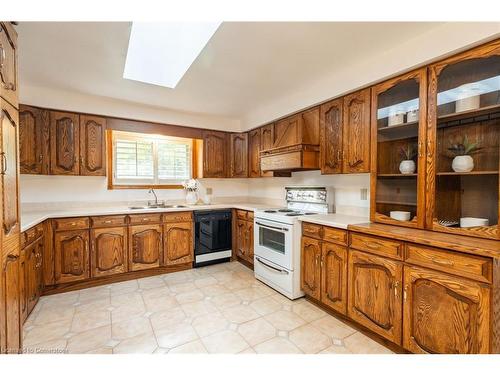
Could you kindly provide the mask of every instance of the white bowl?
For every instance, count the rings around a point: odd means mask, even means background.
[[[488,226],[489,224],[489,220],[484,218],[462,217],[464,218],[460,218],[460,227],[465,228],[471,227]]]
[[[390,217],[393,219],[400,221],[409,221],[411,218],[411,212],[405,211],[390,211]]]

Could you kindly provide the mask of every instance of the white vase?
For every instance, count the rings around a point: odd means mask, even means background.
[[[452,162],[452,169],[456,172],[469,172],[473,170],[474,166],[474,162],[471,156],[469,155],[461,155],[455,157]]]
[[[191,205],[196,204],[198,200],[198,196],[196,191],[187,191],[186,194],[186,199],[185,197],[186,203]]]
[[[402,160],[400,164],[399,169],[402,174],[412,174],[415,172],[416,168],[415,162],[412,160]]]

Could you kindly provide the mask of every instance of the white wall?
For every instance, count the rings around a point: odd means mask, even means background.
[[[368,86],[430,62],[489,40],[500,37],[500,22],[467,23],[461,22],[453,22],[431,29],[427,32],[409,40],[405,43],[396,45],[391,50],[383,49],[380,53],[346,66],[341,70],[337,70],[323,76],[317,81],[308,84],[267,103],[266,106],[255,108],[241,116],[242,128],[246,130],[264,124],[302,109],[338,96],[355,89]]]
[[[219,130],[233,131],[237,132],[241,130],[240,121],[237,119],[218,116],[212,116],[172,110],[139,104],[110,98],[91,95],[76,92],[50,88],[34,86],[27,86],[21,79],[20,92],[20,103],[48,108],[87,113],[137,120],[148,121],[168,124]]]

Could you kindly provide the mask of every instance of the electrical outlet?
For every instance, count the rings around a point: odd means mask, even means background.
[[[361,188],[360,191],[360,200],[367,200],[368,198],[368,189],[366,188]]]
[[[207,187],[206,190],[206,194],[208,195],[212,195],[213,193],[213,189],[211,187]]]

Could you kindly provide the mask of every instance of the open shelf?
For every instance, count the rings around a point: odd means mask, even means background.
[[[414,128],[418,127],[418,121],[411,121],[413,122],[408,122],[396,125],[391,126],[387,126],[379,127],[378,130],[380,132],[388,132],[396,130],[396,131],[402,128],[408,128],[412,127]]]
[[[391,201],[387,201],[378,200],[377,199],[376,204],[396,205],[407,206],[417,206],[417,203],[409,202],[403,202]]]
[[[482,116],[492,113],[500,111],[500,104],[495,104],[488,106],[482,107],[475,109],[459,112],[457,112],[441,115],[437,117],[438,122],[446,122],[455,120],[459,120],[464,118],[468,118]]]
[[[470,172],[437,172],[436,175],[439,176],[464,176],[483,175],[495,175],[499,174],[499,171],[472,171]]]
[[[388,173],[380,173],[376,175],[379,177],[390,177],[388,178],[397,177],[416,177],[419,175],[416,173],[409,174],[395,173],[394,174]]]

